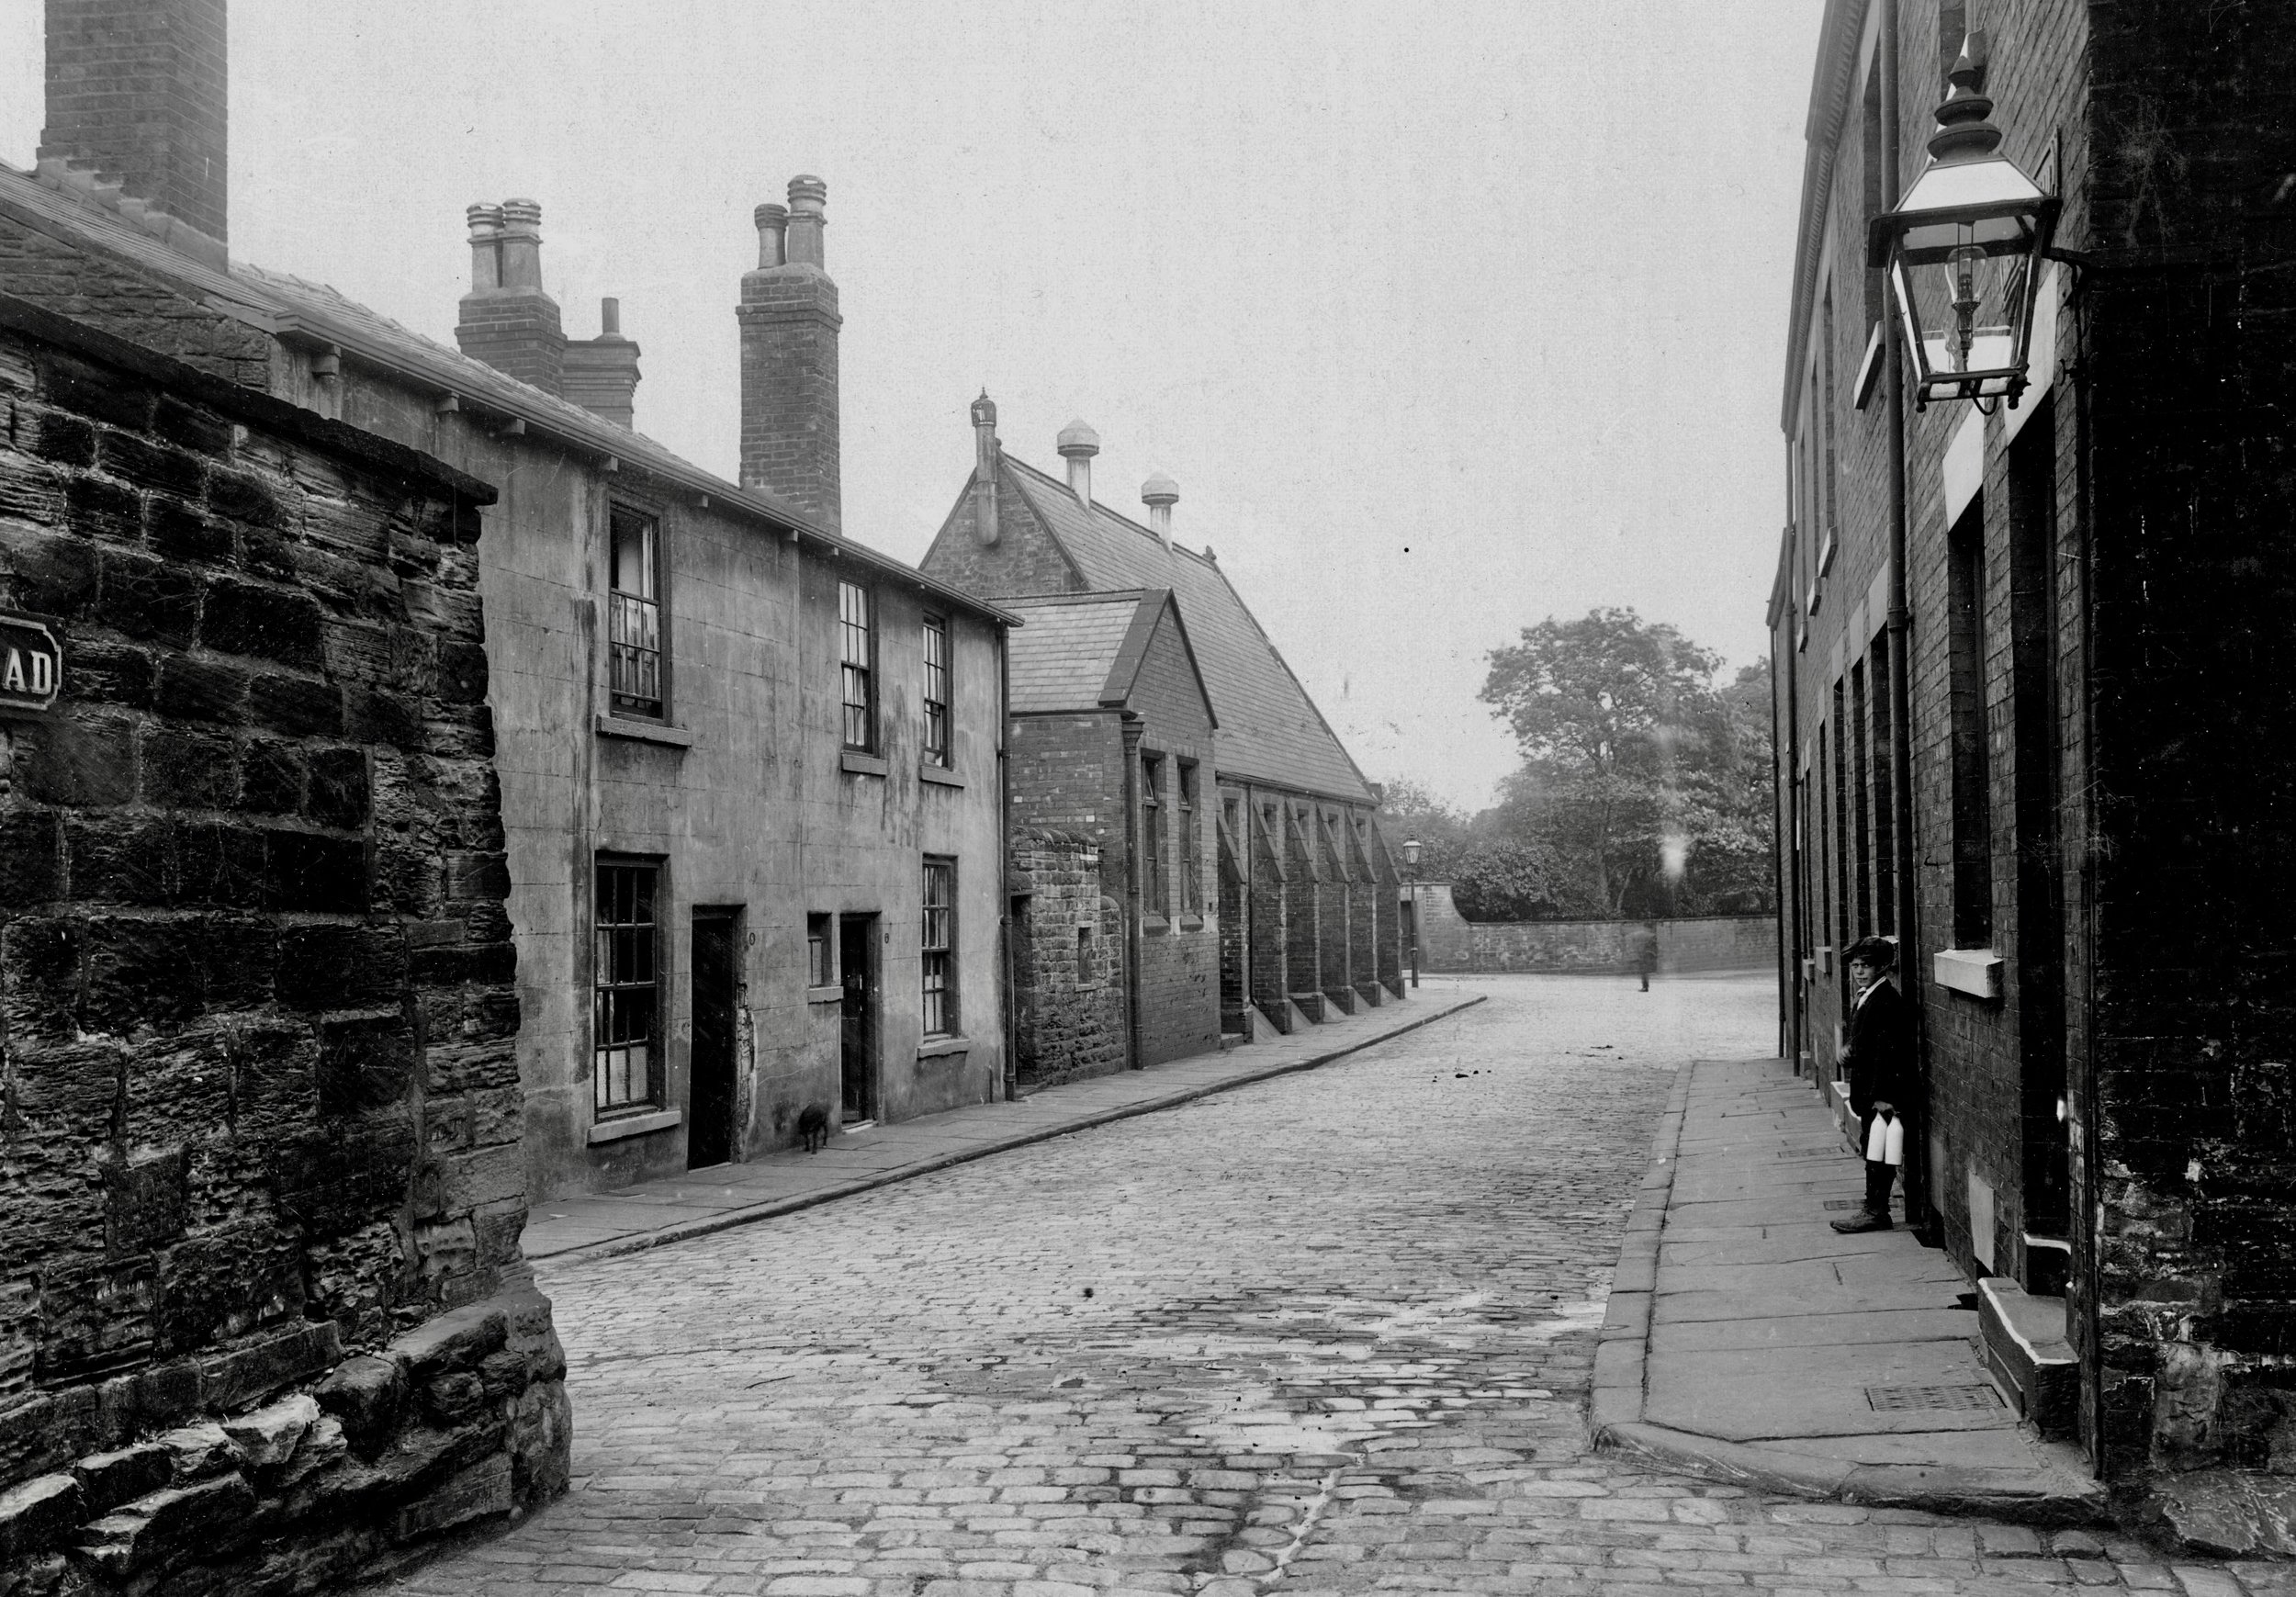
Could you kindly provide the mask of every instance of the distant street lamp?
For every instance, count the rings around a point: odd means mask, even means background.
[[[1409,874],[1412,909],[1411,925],[1412,986],[1415,991],[1420,984],[1420,954],[1421,930],[1417,872],[1422,845],[1416,837],[1405,840],[1403,847],[1404,862]]]
[[[1994,104],[1979,92],[1986,57],[1984,33],[1971,32],[1948,76],[1952,88],[1935,113],[1939,127],[1927,143],[1931,160],[1894,210],[1871,219],[1867,264],[1887,271],[1915,376],[1916,410],[1934,399],[1969,399],[1988,415],[2005,399],[2013,409],[2026,387],[2041,262],[2047,255],[2060,202],[1998,151],[2003,133],[1988,120]]]

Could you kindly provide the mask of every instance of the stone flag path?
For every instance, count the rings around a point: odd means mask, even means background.
[[[1322,1065],[1484,999],[1453,978],[1427,980],[1410,998],[1232,1050],[1047,1088],[1018,1101],[976,1105],[834,1137],[816,1154],[784,1149],[743,1164],[722,1165],[598,1194],[572,1195],[535,1204],[522,1240],[527,1259],[558,1265],[663,1245],[790,1212],[1092,1126],[1170,1108],[1245,1084]]]
[[[2032,1441],[1995,1394],[1974,1348],[1978,1321],[1958,1267],[1905,1230],[1842,1236],[1829,1225],[1863,1198],[1863,1169],[1809,1085],[1777,1059],[1698,1062],[1680,1076],[1662,1119],[1610,1301],[1592,1411],[1605,1443],[1734,1480],[1876,1502],[2074,1525],[2102,1517],[2102,1494],[2073,1447]]]

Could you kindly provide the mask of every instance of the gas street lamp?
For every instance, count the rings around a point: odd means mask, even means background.
[[[1886,270],[1914,373],[1916,410],[1934,399],[1970,399],[1989,415],[2005,399],[2013,409],[2025,388],[2041,263],[2048,250],[2060,202],[1998,150],[2003,135],[1988,119],[1994,104],[1981,93],[1986,50],[1983,33],[1972,32],[1948,76],[1952,88],[1935,113],[1939,127],[1927,143],[1931,161],[1893,210],[1871,219],[1867,264]]]
[[[1409,875],[1412,910],[1411,926],[1412,985],[1414,990],[1420,985],[1419,973],[1421,932],[1417,872],[1422,845],[1416,837],[1406,839],[1402,847],[1404,861]]]

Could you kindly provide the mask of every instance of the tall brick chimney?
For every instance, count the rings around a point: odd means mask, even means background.
[[[472,288],[460,301],[456,338],[463,354],[556,396],[562,393],[566,343],[557,305],[543,289],[539,264],[541,208],[532,199],[508,199],[499,206],[477,205],[467,208],[473,257]]]
[[[609,298],[601,300],[602,334],[594,340],[567,342],[563,360],[563,398],[625,428],[634,427],[634,393],[640,377],[638,344],[621,334],[618,298]]]
[[[1002,450],[996,433],[997,411],[995,404],[985,389],[970,408],[976,442],[976,467],[972,487],[976,540],[985,546],[994,546],[1000,538],[997,479]]]
[[[757,208],[760,264],[742,278],[739,308],[741,397],[740,483],[770,489],[837,527],[840,513],[838,341],[841,324],[836,286],[823,268],[826,186],[817,176],[798,175],[788,184],[788,208],[769,204]]]
[[[219,259],[228,236],[226,0],[48,0],[46,7],[46,123],[37,154],[43,169],[102,186],[117,185],[119,197],[140,203],[138,220],[190,253]],[[194,241],[175,238],[171,228],[152,225],[152,212],[201,236]]]

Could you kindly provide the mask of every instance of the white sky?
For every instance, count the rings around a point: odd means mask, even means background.
[[[1057,473],[1052,435],[1075,415],[1100,432],[1097,497],[1138,516],[1138,483],[1159,467],[1180,483],[1176,536],[1210,545],[1370,778],[1412,778],[1472,808],[1515,762],[1510,740],[1476,698],[1487,651],[1545,616],[1628,604],[1745,664],[1763,648],[1761,614],[1784,508],[1776,418],[1805,110],[1820,0],[1159,0],[1144,3],[594,0],[231,0],[231,248],[237,256],[324,281],[448,344],[468,268],[462,208],[519,195],[542,203],[545,276],[573,337],[593,336],[600,296],[622,298],[625,332],[644,346],[638,427],[710,469],[737,471],[737,279],[756,259],[750,210],[805,171],[828,184],[827,264],[841,291],[845,530],[909,560],[920,557],[971,468],[967,402],[986,386],[1008,450]],[[28,165],[39,129],[40,0],[0,0],[0,158]]]

